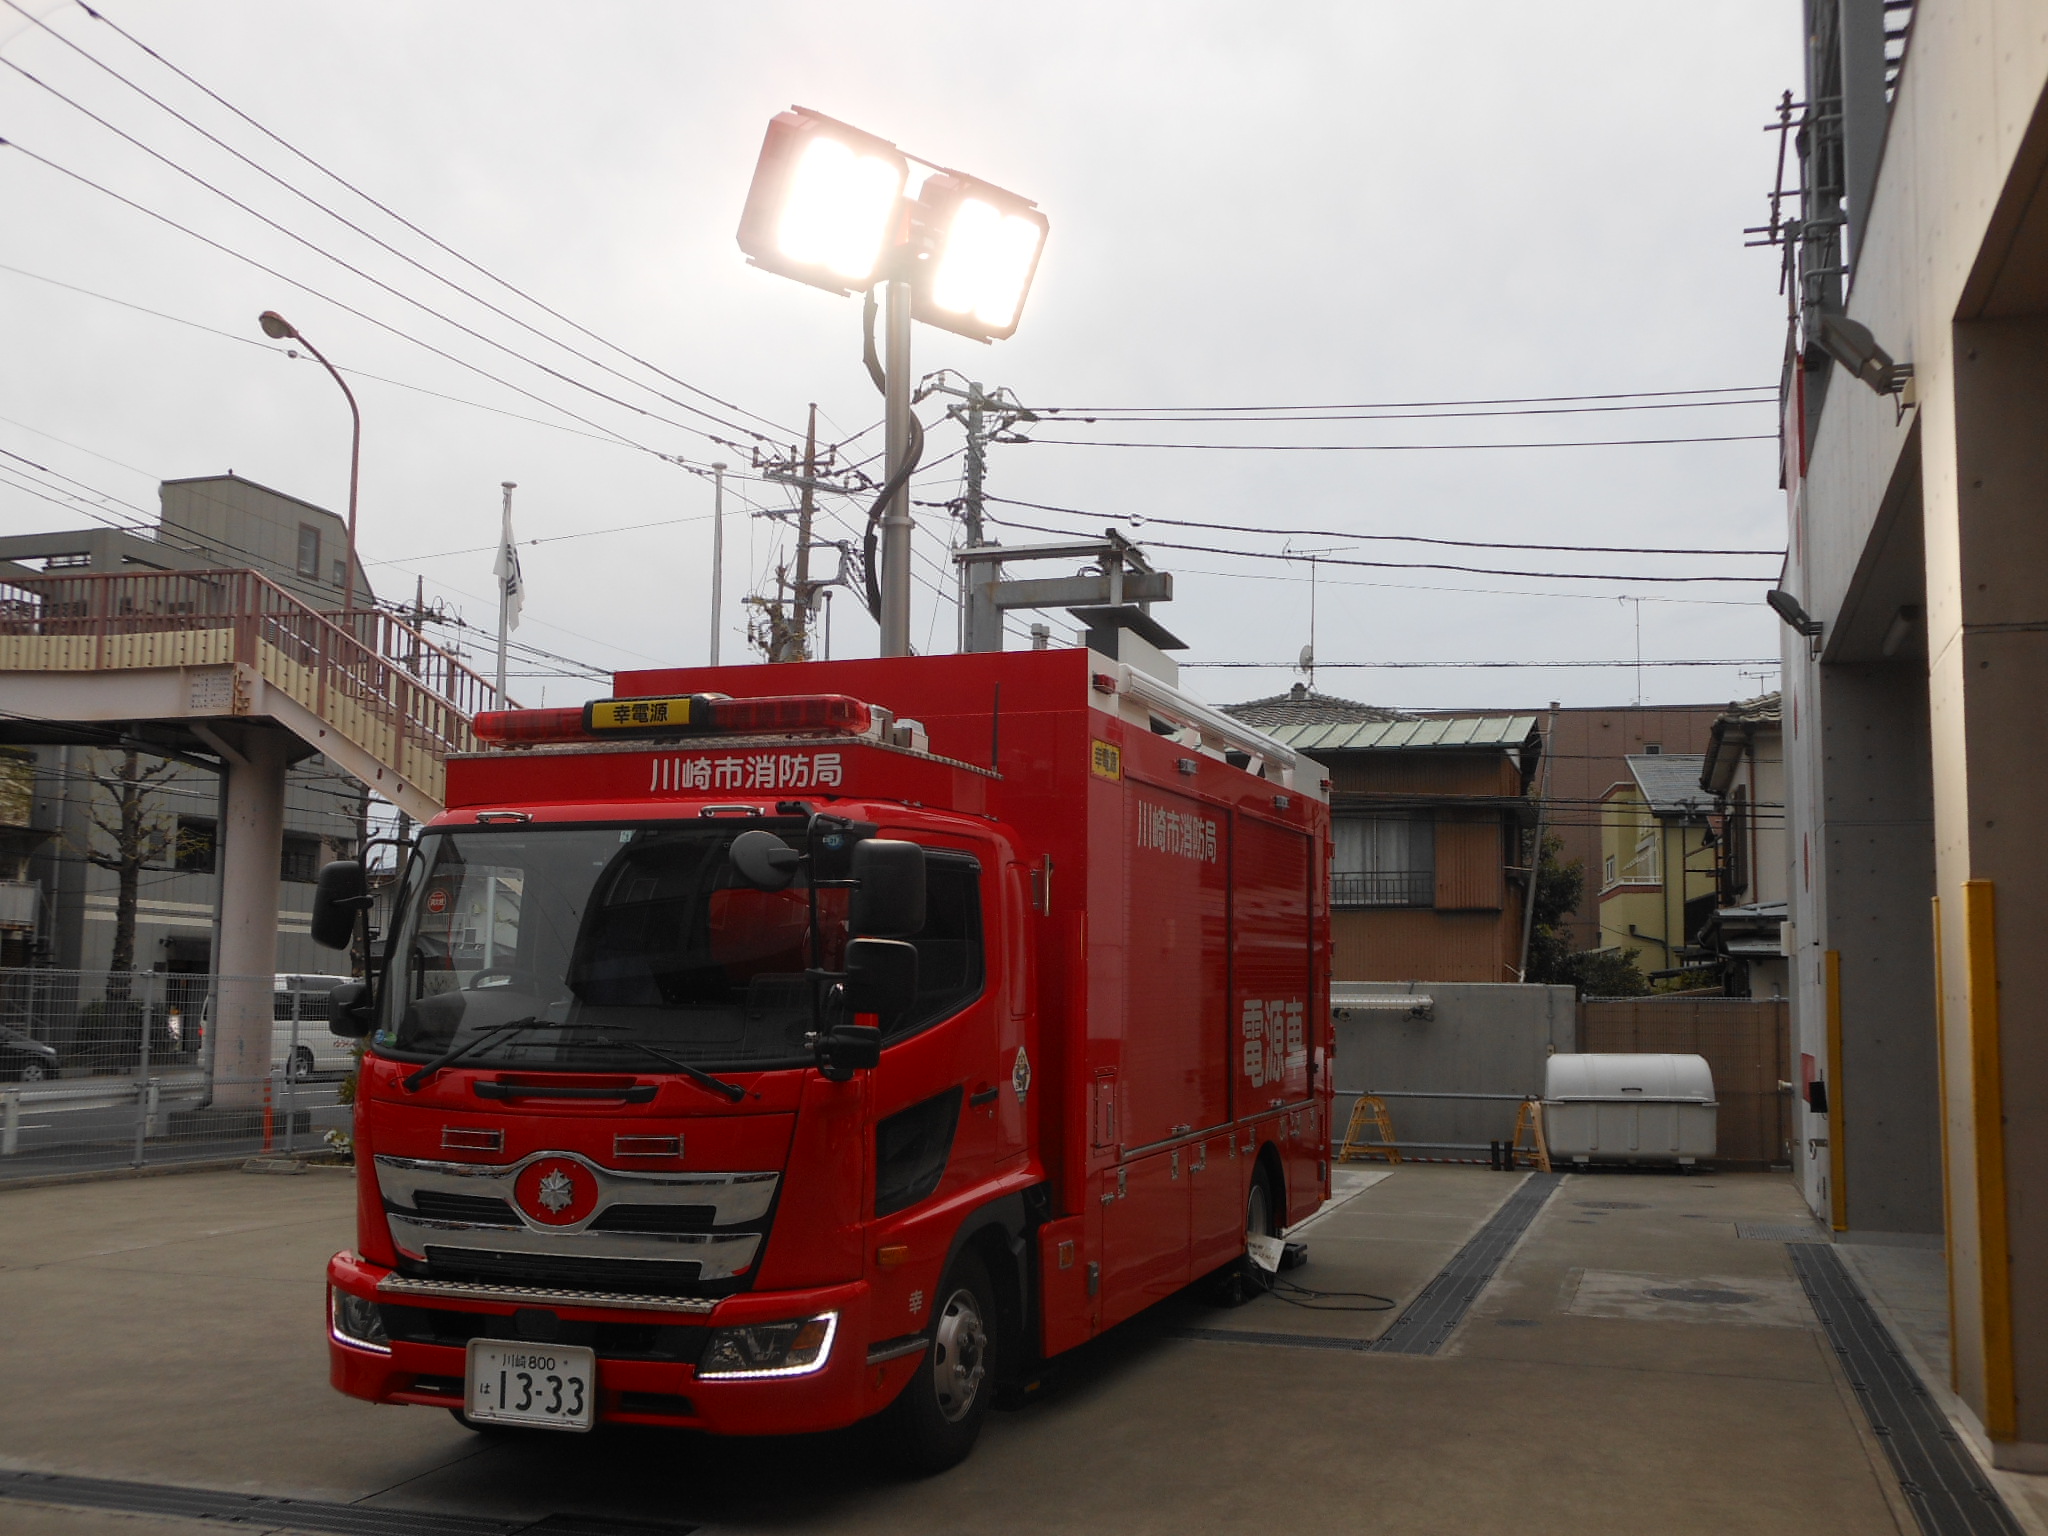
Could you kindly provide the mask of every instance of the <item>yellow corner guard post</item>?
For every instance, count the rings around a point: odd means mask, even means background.
[[[1840,952],[1833,949],[1824,953],[1828,1108],[1829,1189],[1832,1230],[1839,1232],[1848,1230],[1848,1206],[1846,1190],[1846,1116],[1842,1064],[1843,1056]]]
[[[1932,956],[1934,967],[1934,1008],[1937,1048],[1937,1089],[1940,1112],[1941,1184],[1943,1215],[1943,1245],[1946,1283],[1949,1350],[1949,1384],[1951,1391],[1959,1390],[1958,1352],[1953,1346],[1956,1336],[1954,1252],[1954,1224],[1949,1171],[1951,1167],[1949,1131],[1950,1109],[1948,1094],[1948,1038],[1946,1026],[1946,972],[1941,897],[1937,894],[1931,898],[1933,938]]]
[[[2017,1433],[2006,1176],[1994,883],[1988,880],[1967,880],[1963,884],[1967,1011],[1970,1049],[1985,1400],[1983,1421],[1987,1435],[1994,1440],[2013,1440]]]

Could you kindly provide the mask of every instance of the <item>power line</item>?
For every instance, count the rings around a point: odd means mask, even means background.
[[[488,335],[357,266],[265,214],[63,94],[16,63],[0,55],[0,62],[144,153],[266,226],[374,287],[474,339],[536,369],[565,384],[648,419],[695,434],[742,452],[745,448],[694,425],[661,416],[573,376]],[[766,442],[764,435],[709,416],[698,408],[684,406],[733,431]],[[56,170],[64,168],[15,144],[16,148]],[[16,0],[3,0],[12,7]]]
[[[1039,413],[1088,411],[1098,414],[1156,411],[1198,411],[1212,413],[1234,413],[1272,411],[1325,411],[1406,410],[1497,405],[1542,405],[1583,401],[1605,401],[1751,393],[1777,393],[1777,383],[1759,385],[1673,390],[1626,391],[1590,394],[1569,394],[1534,397],[1498,397],[1444,400],[1358,402],[1337,404],[1271,404],[1204,406],[1060,406],[1037,408]]]
[[[12,140],[0,137],[0,147],[10,147],[35,162],[195,240],[396,337],[520,395],[631,446],[664,458],[659,451],[518,385],[273,268],[54,161]],[[652,419],[666,421],[649,412],[638,411]],[[700,429],[685,429],[709,437]]]
[[[545,420],[352,367],[337,367],[337,371],[355,379],[371,381],[614,447],[640,451],[701,478],[709,473],[709,464],[693,462],[685,456],[666,453],[609,431],[585,432],[559,422]],[[0,262],[2,271],[246,346],[255,347],[275,355],[280,350],[258,340]],[[147,472],[10,418],[0,417],[3,421],[138,474]],[[765,482],[764,477],[729,468],[726,476],[728,484],[741,480]],[[492,382],[505,382],[485,373]]]
[[[1540,442],[1503,442],[1423,444],[1294,444],[1157,442],[1028,438],[1021,442],[1039,446],[1079,446],[1105,448],[1309,453],[1322,452],[1406,452],[1543,449],[1669,445],[1678,444],[1778,441],[1779,433],[1706,436]]]
[[[1223,555],[1240,559],[1304,562],[1312,560],[1318,565],[1388,569],[1432,570],[1542,579],[1643,582],[1664,584],[1750,582],[1769,584],[1775,577],[1724,575],[1646,575],[1630,573],[1599,573],[1535,571],[1475,567],[1445,563],[1362,560],[1331,555],[1251,551],[1147,539],[1147,547]],[[987,520],[1008,526],[1069,537],[1072,531],[995,517],[992,513]]]
[[[1355,532],[1323,529],[1262,527],[1140,514],[1111,519],[1139,527],[1152,522],[1170,526],[1281,536],[1356,539],[1362,541],[1408,542],[1463,548],[1523,550],[1546,552],[1658,554],[1701,556],[1783,557],[1783,549],[1723,549],[1659,547],[1605,546],[1465,540],[1429,536]],[[1037,503],[989,494],[984,499],[1003,504],[1099,520],[1104,514],[1068,507]],[[937,507],[947,504],[927,501],[918,504]]]
[[[1450,661],[1314,662],[1313,670],[1487,669],[1650,668],[1717,667],[1779,665],[1778,658],[1744,658],[1642,659],[1613,660],[1493,661],[1482,660]],[[1181,661],[1180,668],[1211,669],[1300,670],[1298,663],[1282,661],[1269,663],[1242,661]]]
[[[1187,414],[1106,415],[1102,413],[1080,414],[1058,408],[1034,408],[1033,415],[1070,424],[1212,424],[1225,421],[1236,424],[1396,421],[1513,418],[1574,414],[1709,408],[1732,406],[1778,406],[1775,389],[1770,397],[1648,402],[1639,404],[1555,406],[1491,410],[1401,411],[1355,411],[1335,407],[1272,411],[1228,416]]]
[[[82,0],[81,8],[151,59],[320,174],[505,291],[606,348],[684,390],[787,435],[790,429],[676,376],[564,315],[444,242],[297,147]],[[107,73],[246,164],[425,273],[543,339],[686,410],[717,420],[705,411],[667,395],[569,347],[529,323],[510,314],[378,238],[240,152],[116,70],[70,38],[39,21],[38,25]],[[749,429],[721,421],[721,425],[759,437]],[[6,2],[19,11],[16,0]]]

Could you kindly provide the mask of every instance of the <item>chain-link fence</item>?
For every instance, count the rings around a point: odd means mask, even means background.
[[[157,972],[130,973],[29,968],[0,970],[0,1182],[28,1175],[317,1149],[350,1119],[339,1093],[355,1066],[354,1043],[329,1032],[329,991],[348,977],[303,975],[245,977]]]

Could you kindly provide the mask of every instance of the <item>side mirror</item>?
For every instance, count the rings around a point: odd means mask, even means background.
[[[331,949],[346,949],[355,935],[358,914],[370,906],[372,899],[368,894],[364,866],[360,861],[342,860],[328,863],[320,869],[317,878],[309,927],[314,942]]]
[[[914,1003],[918,988],[919,958],[916,946],[902,940],[859,938],[848,941],[845,953],[846,977],[843,994],[845,1011],[852,1016],[875,1015],[885,1033],[893,1028]]]
[[[350,981],[331,989],[328,995],[330,1015],[329,1028],[331,1034],[340,1038],[359,1039],[369,1035],[373,1021],[372,988],[365,981]]]
[[[922,930],[926,919],[926,877],[924,848],[917,844],[899,840],[871,838],[857,844],[851,858],[852,878],[857,882],[851,901],[850,932],[861,937],[905,938]]]
[[[729,851],[729,861],[741,880],[753,888],[765,891],[781,891],[791,884],[800,866],[801,856],[773,833],[759,828],[743,832],[735,838]]]

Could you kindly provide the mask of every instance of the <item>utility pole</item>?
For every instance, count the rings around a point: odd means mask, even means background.
[[[960,509],[967,536],[965,547],[974,548],[988,544],[984,529],[984,490],[987,467],[987,446],[992,442],[1022,442],[1014,433],[1016,426],[1034,424],[1039,418],[1020,404],[1005,386],[989,392],[980,383],[969,381],[962,385],[947,382],[950,369],[926,379],[916,395],[920,400],[934,394],[951,395],[963,403],[948,407],[948,415],[962,424],[965,437],[965,490]]]
[[[785,651],[791,652],[771,659],[800,662],[809,658],[809,632],[808,617],[815,595],[809,584],[810,553],[815,505],[814,496],[817,406],[813,401],[809,408],[800,501],[793,606]]]
[[[507,662],[509,625],[517,621],[514,606],[520,599],[520,578],[511,520],[512,495],[517,483],[502,482],[503,499],[500,547],[497,568],[499,589],[495,681],[495,695],[498,709],[507,709]]]
[[[1036,422],[1038,418],[1018,402],[1005,386],[990,392],[974,381],[948,382],[959,377],[947,369],[924,380],[916,396],[920,400],[934,394],[953,396],[962,403],[948,406],[947,415],[962,424],[965,438],[965,490],[958,510],[965,530],[966,551],[990,547],[983,523],[988,447],[991,442],[1020,442],[1014,431],[1017,426]],[[1002,580],[1001,564],[977,562],[972,568],[960,565],[961,597],[958,649],[963,652],[1002,649],[1000,621],[994,606],[994,586]],[[966,585],[970,580],[977,584],[971,593]]]
[[[723,485],[726,463],[716,461],[712,466],[714,473],[714,520],[712,558],[710,615],[709,665],[715,667],[720,664],[720,634],[722,617]]]
[[[793,576],[787,567],[777,567],[773,596],[748,596],[743,602],[761,612],[749,625],[750,639],[771,663],[804,661],[812,658],[814,617],[820,614],[823,597],[832,586],[852,583],[847,566],[847,546],[840,544],[840,570],[831,578],[819,579],[812,575],[812,550],[836,547],[831,541],[821,542],[815,538],[816,494],[819,490],[845,492],[852,488],[843,481],[849,472],[835,468],[836,447],[829,445],[820,450],[816,435],[817,406],[811,405],[802,459],[755,455],[755,465],[765,480],[796,487],[800,494],[797,510],[797,549]],[[753,515],[783,522],[789,516],[787,509],[757,509]]]

